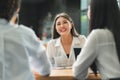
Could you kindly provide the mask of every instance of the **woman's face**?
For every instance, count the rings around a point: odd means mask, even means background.
[[[62,36],[68,35],[72,33],[70,33],[72,27],[72,23],[70,21],[63,17],[59,17],[56,21],[56,29],[58,33]]]

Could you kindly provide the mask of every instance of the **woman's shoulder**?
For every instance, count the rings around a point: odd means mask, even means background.
[[[86,40],[86,36],[84,35],[78,35],[78,38],[84,40]]]
[[[49,40],[48,44],[50,45],[54,45],[58,42],[59,38],[55,38],[57,39],[53,39]]]
[[[18,28],[17,26],[19,33],[20,31],[22,35],[30,37],[33,36],[35,36],[35,34],[34,30],[24,25],[18,25]]]
[[[30,28],[24,25],[19,25],[19,28],[23,30],[25,32],[30,32],[34,33],[34,31]]]
[[[89,37],[95,39],[100,42],[105,42],[109,40],[109,41],[113,41],[114,38],[112,32],[110,30],[106,29],[94,29],[96,30],[92,30],[92,31],[89,36],[91,36]]]
[[[79,44],[79,46],[83,47],[84,44],[86,40],[86,37],[83,35],[79,35],[78,37],[74,37],[74,40],[75,44]]]
[[[107,29],[96,29],[92,30],[91,34],[93,35],[100,36],[106,36],[106,34],[111,34],[111,31]]]

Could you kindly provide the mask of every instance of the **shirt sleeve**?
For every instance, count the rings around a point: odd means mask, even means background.
[[[53,67],[55,63],[53,54],[55,53],[55,46],[54,48],[53,43],[51,39],[48,43],[47,48],[47,55]]]
[[[89,68],[92,63],[93,62],[97,55],[96,54],[96,50],[95,52],[96,48],[97,42],[95,35],[94,31],[93,33],[92,31],[91,33],[88,37],[85,44],[82,49],[80,54],[78,55],[77,59],[73,65],[73,73],[74,77],[78,79],[79,80],[85,80],[86,76],[87,78],[88,70]]]
[[[49,60],[48,60],[45,47],[43,46],[40,40],[38,40],[38,39],[34,32],[32,31],[30,35],[30,32],[27,38],[27,35],[24,41],[25,41],[25,46],[28,52],[28,56],[30,57],[29,60],[30,58],[30,63],[31,67],[38,71],[40,74],[40,75],[45,76],[45,75],[49,75],[51,71],[51,68]]]

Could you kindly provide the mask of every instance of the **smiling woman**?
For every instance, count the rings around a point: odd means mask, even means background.
[[[53,67],[54,68],[58,67],[56,68],[58,69],[69,68],[67,67],[71,68],[75,60],[75,55],[74,48],[82,48],[84,44],[86,38],[84,37],[86,36],[80,35],[78,34],[76,30],[73,22],[70,16],[66,13],[61,13],[57,14],[54,20],[53,27],[53,32],[52,37],[53,39],[48,42],[47,49],[47,54],[50,60]]]

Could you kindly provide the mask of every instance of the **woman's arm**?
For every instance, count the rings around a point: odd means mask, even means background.
[[[54,60],[55,48],[53,44],[53,42],[54,41],[50,40],[47,45],[47,53],[48,59],[49,59],[52,66],[54,66],[55,62]]]
[[[96,50],[97,46],[96,48],[97,43],[96,40],[97,42],[95,35],[95,34],[96,33],[92,32],[87,39],[85,44],[82,49],[81,52],[78,56],[76,61],[75,62],[73,66],[73,73],[75,78],[76,76],[76,78],[81,80],[85,80],[85,78],[86,78],[88,73],[88,69],[96,57],[97,55],[96,54]]]

